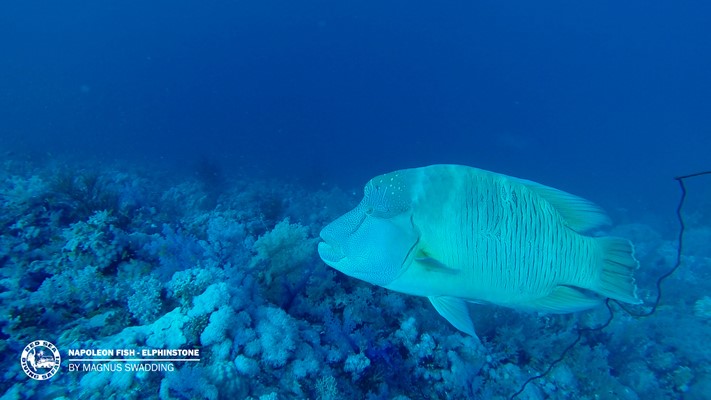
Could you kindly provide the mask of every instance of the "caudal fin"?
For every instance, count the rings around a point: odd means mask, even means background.
[[[637,289],[634,277],[634,272],[639,266],[639,262],[634,256],[634,248],[631,242],[626,239],[614,237],[599,237],[596,241],[601,251],[602,259],[602,269],[597,287],[595,291],[604,296],[627,303],[638,304],[643,303],[637,296]]]

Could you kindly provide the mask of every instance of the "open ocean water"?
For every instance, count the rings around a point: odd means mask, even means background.
[[[711,399],[711,175],[687,178],[683,249],[679,254],[677,207],[681,193],[675,176],[711,170],[711,4],[703,1],[369,1],[6,1],[0,4],[0,336],[0,400],[46,398],[235,399]],[[631,240],[640,266],[634,273],[642,304],[622,307],[616,302],[567,315],[533,312],[487,304],[468,306],[478,339],[455,328],[426,299],[385,289],[329,269],[316,252],[322,228],[360,203],[366,182],[382,173],[434,164],[462,164],[538,182],[593,201],[608,213],[612,222],[587,233],[594,236],[614,235]],[[662,296],[656,308],[658,279],[674,267],[680,254],[680,266],[661,283]]]

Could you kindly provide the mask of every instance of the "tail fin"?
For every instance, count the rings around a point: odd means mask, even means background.
[[[643,302],[637,297],[637,289],[633,275],[635,270],[639,267],[639,262],[634,256],[634,247],[630,241],[626,239],[614,237],[599,237],[596,241],[601,251],[602,259],[602,268],[599,281],[596,290],[601,295],[624,302],[634,304],[639,304]]]

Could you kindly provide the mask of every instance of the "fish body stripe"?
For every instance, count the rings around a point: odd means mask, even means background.
[[[546,296],[559,284],[577,285],[581,280],[590,279],[590,273],[581,266],[590,265],[588,251],[579,251],[586,238],[567,228],[553,206],[522,185],[497,174],[465,174],[450,182],[441,182],[436,179],[426,178],[421,187],[428,193],[436,192],[430,185],[444,184],[449,186],[449,190],[439,199],[433,199],[424,193],[419,197],[430,206],[432,201],[442,206],[434,208],[435,214],[428,215],[424,209],[415,213],[429,216],[419,221],[423,228],[425,241],[438,261],[462,272],[458,294],[496,303],[517,303]]]

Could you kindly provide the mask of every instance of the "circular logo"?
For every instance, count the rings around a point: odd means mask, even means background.
[[[21,365],[24,372],[31,378],[37,380],[47,380],[56,374],[59,369],[61,361],[61,357],[57,347],[48,341],[41,340],[37,340],[28,344],[23,350],[21,357]]]

